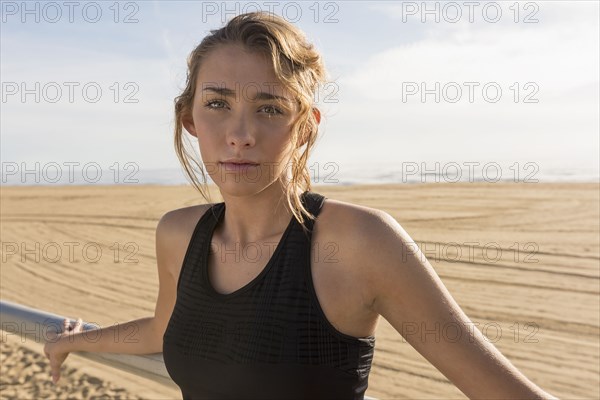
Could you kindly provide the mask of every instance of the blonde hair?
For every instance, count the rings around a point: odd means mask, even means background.
[[[177,156],[192,184],[209,203],[210,196],[207,186],[206,175],[201,165],[185,147],[183,141],[183,120],[186,115],[191,115],[199,68],[209,53],[219,45],[228,44],[241,44],[245,49],[263,54],[271,59],[275,74],[281,83],[295,95],[299,108],[298,118],[293,122],[291,139],[294,150],[291,156],[291,177],[285,195],[289,208],[305,231],[303,213],[310,219],[315,219],[302,204],[297,193],[299,189],[310,191],[312,186],[307,166],[308,159],[317,137],[318,129],[318,122],[313,114],[314,98],[320,84],[325,82],[326,72],[320,55],[312,44],[308,42],[303,32],[284,19],[274,14],[266,12],[253,12],[235,16],[223,27],[217,30],[212,30],[188,56],[186,86],[180,95],[175,98],[175,117],[174,142]],[[205,190],[195,174],[192,164],[196,166],[203,178]],[[305,141],[306,149],[299,155],[298,142]]]

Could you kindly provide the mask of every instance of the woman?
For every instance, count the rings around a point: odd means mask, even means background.
[[[554,399],[519,372],[473,325],[446,289],[428,261],[397,222],[385,212],[330,199],[312,191],[306,164],[316,138],[321,116],[312,99],[325,79],[325,70],[320,56],[298,28],[269,13],[250,13],[236,17],[220,30],[212,31],[189,56],[187,86],[175,102],[175,148],[187,174],[208,203],[165,213],[156,229],[156,246],[160,285],[155,316],[119,325],[123,333],[134,324],[139,338],[135,343],[115,343],[108,334],[94,344],[81,339],[81,322],[59,340],[44,347],[56,382],[61,365],[70,351],[96,351],[137,354],[162,352],[169,375],[181,388],[184,399],[199,398],[362,398],[367,388],[379,315],[389,321],[401,335],[469,398],[520,399]],[[208,192],[196,178],[192,164],[205,171],[185,149],[183,129],[197,138],[204,168],[218,187],[225,202],[211,204]],[[417,335],[404,332],[407,325],[427,327],[439,326],[443,333],[449,324],[461,331],[460,339]]]

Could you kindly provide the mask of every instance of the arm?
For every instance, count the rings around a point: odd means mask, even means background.
[[[53,343],[52,350],[56,352],[67,353],[78,351],[91,352],[100,352],[130,354],[144,354],[157,352],[153,346],[152,341],[155,331],[153,317],[142,318],[97,329],[84,330],[79,330],[69,335],[62,335],[54,342],[49,340],[49,343]]]
[[[373,309],[387,320],[412,346],[466,395],[471,399],[557,399],[537,386],[526,377],[478,330],[452,297],[431,265],[407,233],[394,218],[384,212],[366,213],[362,218],[360,239],[356,239],[358,262],[369,266],[366,279],[371,296]],[[421,337],[422,327],[441,332],[437,337],[431,334]],[[443,332],[454,332],[445,336]]]
[[[98,329],[82,331],[79,322],[72,331],[59,335],[58,339],[47,341],[43,351],[50,360],[53,375],[58,382],[60,367],[70,352],[76,351],[118,353],[125,354],[145,354],[162,352],[162,340],[176,300],[176,283],[171,272],[174,264],[172,240],[176,240],[176,234],[177,221],[172,213],[166,213],[159,222],[156,231],[156,250],[159,281],[159,291],[154,315]]]

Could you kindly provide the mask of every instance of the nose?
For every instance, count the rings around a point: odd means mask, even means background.
[[[230,118],[230,124],[227,129],[226,134],[226,139],[229,145],[233,147],[252,147],[255,143],[255,133],[253,124],[241,112],[240,115]]]

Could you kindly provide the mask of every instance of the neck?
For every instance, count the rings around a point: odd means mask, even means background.
[[[281,185],[273,184],[262,191],[251,195],[234,195],[226,193],[221,193],[225,203],[225,214],[221,225],[218,230],[222,240],[228,243],[235,243],[245,247],[248,243],[264,241],[281,235],[289,224],[293,215],[287,203],[284,189]]]

